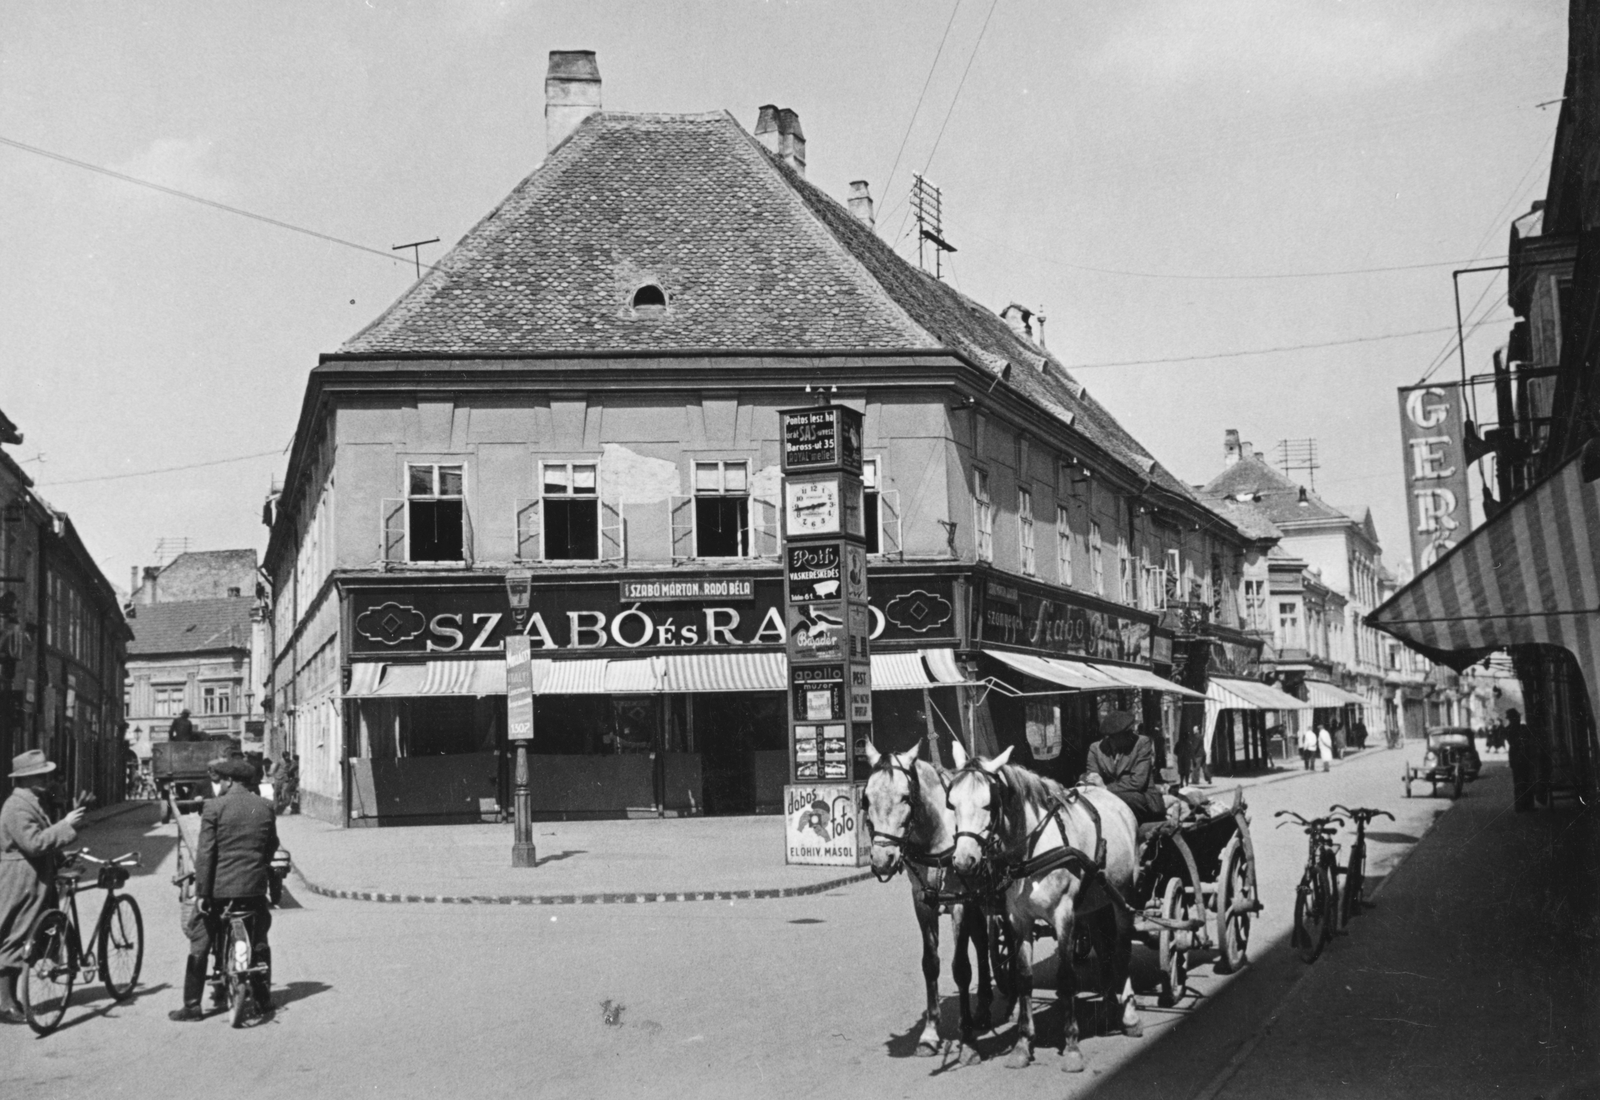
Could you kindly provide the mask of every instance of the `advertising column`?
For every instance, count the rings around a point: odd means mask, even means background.
[[[871,620],[868,606],[863,511],[861,414],[843,405],[781,411],[786,634],[789,675],[789,746],[790,784],[785,787],[786,863],[854,866],[866,863],[869,843],[859,808],[862,786],[856,774],[856,744],[871,738],[871,676],[868,648]]]

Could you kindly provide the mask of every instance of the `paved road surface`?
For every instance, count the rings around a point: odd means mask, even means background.
[[[1401,819],[1375,839],[1373,874],[1380,875],[1424,833],[1449,802],[1400,798],[1401,752],[1373,752],[1334,771],[1261,785],[1249,793],[1266,910],[1253,931],[1250,968],[1236,978],[1219,979],[1203,961],[1190,977],[1194,995],[1170,1012],[1154,1008],[1154,954],[1136,947],[1147,1038],[1093,1038],[1083,1044],[1093,1072],[1066,1076],[1048,1049],[1029,1070],[1007,1071],[998,1060],[958,1071],[911,1054],[922,996],[915,926],[905,882],[856,884],[818,897],[743,902],[549,909],[376,904],[320,898],[302,891],[274,922],[279,1013],[255,1027],[232,1032],[220,1017],[189,1026],[169,1023],[165,1013],[178,1005],[184,942],[178,934],[171,833],[143,809],[103,822],[86,839],[102,855],[139,846],[150,869],[130,884],[145,910],[149,943],[141,993],[127,1006],[114,1006],[99,989],[79,994],[61,1031],[43,1040],[18,1027],[0,1029],[0,1096],[170,1096],[176,1079],[216,1100],[362,1093],[376,1096],[920,1097],[1196,1094],[1244,1042],[1302,971],[1284,944],[1304,848],[1300,833],[1270,828],[1274,809],[1320,812],[1333,800],[1385,806]],[[601,1003],[622,1004],[620,1027],[603,1024]],[[1047,1008],[1040,1026],[1059,1035],[1059,1016]],[[988,1049],[1004,1049],[1004,1035],[988,1038]],[[403,845],[404,829],[386,834]]]

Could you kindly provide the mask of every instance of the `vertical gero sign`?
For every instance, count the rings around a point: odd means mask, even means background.
[[[861,785],[856,774],[856,743],[871,737],[871,674],[868,642],[871,620],[867,599],[862,473],[862,414],[841,405],[780,411],[783,462],[782,523],[789,692],[790,785],[786,789],[786,862],[797,864],[860,865],[867,857],[859,808]]]
[[[1470,509],[1464,440],[1465,426],[1456,385],[1429,385],[1399,388],[1409,528],[1413,560],[1418,571],[1430,567],[1440,555],[1454,547],[1470,530]]]

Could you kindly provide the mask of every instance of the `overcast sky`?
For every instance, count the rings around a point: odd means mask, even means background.
[[[635,111],[730,111],[749,129],[767,101],[798,110],[808,139],[808,176],[840,199],[853,178],[870,180],[885,237],[900,237],[912,170],[943,187],[953,283],[993,309],[1015,300],[1048,314],[1047,343],[1154,454],[1188,482],[1206,481],[1219,469],[1226,427],[1269,451],[1278,439],[1316,437],[1322,453],[1316,486],[1334,504],[1372,507],[1391,562],[1406,556],[1396,387],[1414,382],[1455,340],[1445,331],[1316,349],[1145,366],[1092,366],[1339,341],[1454,326],[1450,267],[1504,254],[1509,220],[1543,195],[1551,140],[1565,72],[1566,4],[1557,0],[1307,0],[961,0],[908,2],[572,3],[346,0],[251,5],[0,1],[0,136],[375,248],[436,236],[452,244],[541,160],[543,79],[549,49],[597,50],[606,108]],[[130,565],[150,563],[157,539],[187,537],[196,550],[265,545],[259,503],[284,466],[309,368],[384,309],[413,279],[412,266],[196,205],[0,143],[0,407],[27,435],[12,451],[56,506],[68,510],[111,581],[126,586]],[[1482,369],[1507,332],[1500,277],[1464,278],[1464,303],[1491,319],[1467,345],[1469,368]],[[1424,264],[1411,270],[1316,278],[1232,279]],[[94,481],[90,478],[255,456],[178,473]]]

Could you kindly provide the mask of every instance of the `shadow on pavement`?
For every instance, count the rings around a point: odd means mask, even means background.
[[[564,860],[576,855],[587,854],[586,850],[577,849],[579,850],[567,850],[537,859],[535,863],[535,867],[541,867],[547,864]]]
[[[330,984],[316,981],[299,981],[276,987],[272,998],[276,1007],[282,1007],[333,989]]]
[[[101,984],[92,987],[93,993],[87,993],[85,988],[75,989],[69,1005],[69,1013],[73,1006],[93,1006],[92,1011],[63,1020],[56,1032],[66,1031],[89,1021],[104,1018],[116,1018],[112,1015],[116,1009],[129,1007],[149,996],[169,990],[172,985],[164,982],[153,986],[138,986],[126,1000],[119,1002],[112,999]]]

